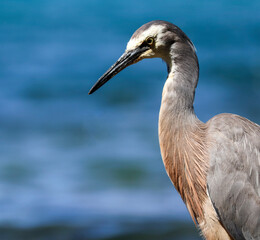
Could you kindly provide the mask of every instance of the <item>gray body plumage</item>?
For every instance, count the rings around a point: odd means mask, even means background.
[[[212,141],[212,145],[209,150],[210,154],[210,167],[207,178],[207,183],[209,195],[213,204],[222,223],[236,240],[250,239],[260,239],[260,126],[240,116],[229,114],[221,114],[211,119],[208,123],[208,128],[210,141]]]
[[[152,21],[139,28],[133,35],[127,45],[126,51],[119,59],[97,82],[89,92],[91,94],[124,68],[145,58],[152,58],[157,57],[161,58],[166,62],[168,69],[168,76],[163,89],[159,121],[159,136],[162,158],[168,175],[184,201],[194,221],[200,228],[204,236],[208,240],[260,240],[260,126],[242,117],[231,114],[221,114],[214,117],[206,123],[201,122],[196,116],[193,109],[194,96],[199,74],[199,66],[195,48],[190,40],[181,29],[171,23],[163,21]]]

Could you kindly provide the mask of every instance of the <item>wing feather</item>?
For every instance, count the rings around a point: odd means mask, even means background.
[[[234,239],[238,240],[242,239],[251,240],[260,239],[260,126],[246,119],[236,115],[230,114],[221,114],[216,116],[207,122],[209,131],[208,133],[210,145],[209,153],[210,159],[210,167],[207,179],[207,185],[209,196],[221,222],[225,228]]]

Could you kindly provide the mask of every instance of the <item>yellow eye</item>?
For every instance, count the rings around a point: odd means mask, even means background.
[[[149,45],[152,45],[154,41],[155,40],[151,37],[149,37],[146,39],[146,43]]]

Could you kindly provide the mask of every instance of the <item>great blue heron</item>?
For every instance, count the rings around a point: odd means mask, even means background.
[[[199,226],[204,237],[209,240],[216,239],[252,240],[260,239],[260,126],[242,117],[232,114],[221,114],[214,117],[206,123],[201,122],[195,115],[193,107],[194,95],[198,80],[199,70],[198,60],[193,43],[180,28],[166,21],[152,21],[140,27],[133,35],[127,45],[126,51],[118,60],[96,83],[90,91],[89,95],[94,92],[124,68],[145,58],[161,58],[166,62],[168,69],[168,76],[163,89],[159,120],[159,139],[162,158],[169,177],[180,194],[195,224]]]

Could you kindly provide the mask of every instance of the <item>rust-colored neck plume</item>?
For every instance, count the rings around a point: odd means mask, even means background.
[[[161,118],[160,121],[159,133],[162,158],[167,172],[172,182],[186,204],[194,222],[196,221],[200,222],[199,219],[203,220],[203,204],[206,197],[206,173],[208,166],[206,159],[207,157],[205,150],[206,149],[205,142],[205,129],[204,124],[194,119],[194,125],[182,124],[175,128],[173,127],[169,130],[166,126],[174,123],[179,124],[175,121],[170,121],[165,118]],[[178,118],[179,121],[184,119]]]

